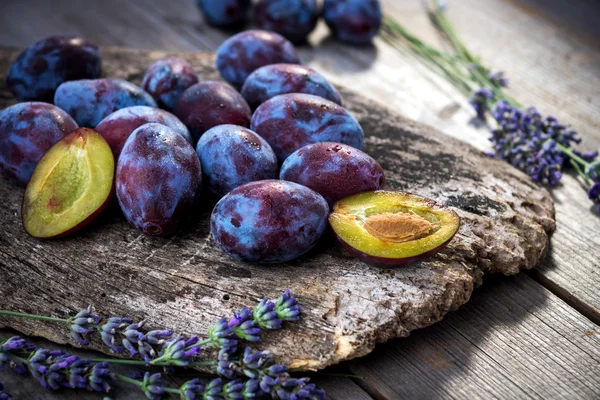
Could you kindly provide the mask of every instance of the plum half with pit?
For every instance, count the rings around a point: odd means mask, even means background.
[[[337,238],[352,255],[365,262],[378,267],[387,268],[405,265],[432,256],[441,250],[454,236],[460,227],[460,219],[453,210],[430,199],[408,193],[389,191],[372,191],[351,196],[336,203],[329,217],[330,224]]]
[[[110,148],[100,134],[88,128],[79,128],[66,136],[49,149],[36,166],[25,192],[22,210],[22,219],[25,230],[31,235],[38,238],[49,238],[62,237],[83,227],[96,218],[109,202],[112,194],[115,166],[114,158]]]
[[[287,158],[281,166],[280,179],[294,182],[308,187],[320,193],[328,202],[330,206],[339,200],[358,193],[383,189],[385,182],[384,172],[380,165],[366,153],[345,144],[330,142],[323,142],[306,146],[296,151]]]
[[[200,162],[192,146],[180,135],[167,126],[155,123],[149,123],[137,128],[127,140],[118,159],[116,175],[116,194],[123,213],[132,226],[148,235],[163,235],[173,232],[182,226],[196,210],[201,192],[202,175]]]
[[[278,172],[278,162],[275,154],[267,142],[255,133],[246,128],[234,125],[220,125],[209,130],[199,140],[197,146],[197,153],[201,163],[205,184],[214,195],[221,197],[237,187],[250,182],[277,178]]]
[[[235,189],[220,200],[214,208],[211,218],[211,233],[218,246],[229,255],[240,261],[259,263],[276,263],[287,262],[304,254],[315,246],[327,227],[327,217],[329,210],[327,203],[323,197],[309,188],[290,182],[275,180],[265,180],[245,184]]]

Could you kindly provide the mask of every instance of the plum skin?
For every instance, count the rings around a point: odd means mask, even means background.
[[[246,100],[252,109],[256,109],[259,105],[272,98],[278,95],[292,93],[302,93],[315,95],[331,101],[342,106],[342,101],[339,93],[335,87],[328,82],[326,78],[312,68],[294,64],[271,64],[258,69],[248,76],[241,90],[242,95]]]
[[[202,136],[198,142],[196,150],[202,166],[203,180],[210,191],[218,197],[222,197],[237,187],[250,182],[268,179],[276,179],[278,174],[278,163],[276,155],[265,140],[247,128],[233,125],[220,125],[209,130]]]
[[[178,57],[171,57],[159,60],[150,66],[146,72],[142,81],[142,88],[148,92],[155,99],[159,106],[170,111],[174,108],[177,101],[183,92],[188,88],[198,82],[198,77],[190,63]]]
[[[255,5],[254,18],[258,28],[279,33],[294,43],[300,43],[306,41],[307,36],[315,29],[320,12],[318,5],[316,0],[261,0]]]
[[[78,128],[77,123],[63,110],[49,103],[37,102],[24,102],[8,107],[0,112],[0,171],[5,175],[23,184],[28,183],[36,165],[42,157],[52,146],[66,135]]]
[[[70,35],[58,35],[47,37],[29,46],[21,52],[11,65],[7,75],[7,87],[20,101],[31,100],[52,101],[55,91],[61,83],[72,80],[99,78],[101,71],[101,56],[99,47],[81,37]]]
[[[231,124],[245,127],[249,126],[252,113],[251,109],[241,95],[232,87],[225,82],[217,81],[202,81],[192,86],[185,91],[180,98],[174,110],[174,114],[188,127],[194,139],[197,140],[208,130],[216,126],[226,124]]]
[[[137,128],[127,140],[117,163],[116,182],[116,194],[123,213],[132,226],[149,235],[164,235],[174,231],[183,225],[195,211],[200,197],[202,178],[200,162],[192,146],[181,136],[165,125],[150,123]]]
[[[290,182],[274,180],[265,180],[246,184],[235,189],[220,200],[215,207],[211,216],[211,233],[218,246],[229,255],[240,261],[265,264],[287,262],[304,254],[315,246],[327,227],[327,218],[329,208],[324,198],[309,188]]]
[[[298,150],[289,156],[281,166],[280,179],[294,182],[309,187],[322,195],[328,202],[330,206],[344,198],[358,193],[383,189],[385,182],[385,177],[383,169],[375,160],[365,153],[350,146],[332,142],[323,142],[306,146]]]
[[[136,85],[121,79],[104,78],[100,79],[69,81],[60,85],[56,91],[53,103],[71,115],[80,126],[95,128],[102,120],[113,112],[123,108],[139,105],[158,107],[152,96]]]
[[[118,110],[104,118],[97,126],[95,130],[102,135],[109,145],[116,159],[118,158],[126,141],[136,128],[148,123],[158,123],[167,126],[183,137],[193,146],[193,140],[186,126],[174,115],[167,111],[156,108],[145,106],[134,106]]]
[[[196,0],[196,5],[202,12],[207,23],[214,26],[221,27],[241,25],[246,22],[251,5],[251,0]]]
[[[276,33],[262,30],[247,30],[231,37],[221,44],[217,51],[216,66],[222,78],[237,88],[241,88],[247,77],[255,70],[265,65],[281,63],[294,64],[301,64],[300,58],[293,44],[282,36]]]
[[[336,142],[346,144],[359,149],[363,147],[364,134],[360,124],[353,115],[339,105],[314,95],[293,93],[276,96],[259,106],[251,120],[251,129],[267,140],[281,161],[285,160],[290,154],[307,145],[320,142]]]
[[[334,36],[343,41],[355,44],[369,44],[379,31],[382,21],[382,12],[379,0],[325,0],[323,7],[323,14],[326,24],[328,25]]]

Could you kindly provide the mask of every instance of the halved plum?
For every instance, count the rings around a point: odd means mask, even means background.
[[[385,268],[405,265],[431,256],[440,251],[453,237],[458,230],[460,223],[458,215],[451,209],[426,198],[403,192],[381,191],[373,191],[354,195],[338,201],[329,217],[330,224],[338,239],[353,256],[374,266]]]
[[[25,230],[31,235],[38,238],[52,238],[64,236],[85,226],[99,214],[108,203],[111,196],[115,171],[114,157],[109,146],[99,133],[87,128],[80,128],[66,136],[51,147],[38,163],[25,192],[22,210],[22,217]]]

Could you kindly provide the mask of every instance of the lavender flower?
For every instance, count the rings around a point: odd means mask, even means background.
[[[0,381],[0,400],[13,400],[13,396],[9,393],[4,390],[4,387],[2,383]]]
[[[236,358],[233,354],[228,351],[228,347],[220,350],[218,355],[217,372],[222,376],[231,379],[235,379],[236,375],[236,365],[232,361]]]
[[[148,363],[154,358],[156,357],[156,351],[154,346],[158,347],[162,347],[168,339],[172,336],[172,332],[169,330],[155,330],[146,333],[143,340],[138,341],[138,352],[144,359]]]
[[[252,352],[251,347],[246,347],[244,351],[242,360],[241,361],[241,367],[244,374],[251,379],[260,378],[263,374],[261,370],[265,367],[266,363],[270,360],[270,355],[266,352]]]
[[[128,350],[132,357],[139,353],[136,348],[139,342],[143,342],[146,340],[144,333],[140,330],[146,322],[141,320],[141,322],[128,325],[123,332],[123,336],[122,343],[124,347]]]
[[[93,366],[90,371],[88,375],[88,385],[91,390],[98,392],[108,393],[111,389],[111,385],[114,380],[114,376],[111,372],[109,368],[109,364],[106,362],[102,362]]]
[[[250,399],[259,398],[263,397],[265,393],[261,390],[260,385],[260,379],[248,379],[244,384],[244,388],[242,392],[245,399]]]
[[[229,321],[228,325],[232,330],[233,334],[240,339],[255,342],[260,340],[259,335],[261,331],[260,329],[256,324],[253,319],[253,312],[250,308],[244,307],[240,312],[234,313],[233,318]]]
[[[600,182],[600,160],[594,162],[592,162],[586,167],[585,174],[591,181],[596,183]]]
[[[4,343],[0,344],[0,370],[5,366],[15,369],[16,373],[23,374],[27,372],[27,366],[21,361],[22,357],[27,358],[28,354],[32,352],[36,347],[17,336],[15,336],[6,340]]]
[[[97,331],[97,327],[100,320],[100,317],[92,313],[93,310],[91,305],[86,309],[81,311],[67,321],[67,325],[70,332],[70,336],[82,345],[85,346],[89,345],[89,341],[87,340],[87,336],[92,333]]]
[[[60,372],[60,366],[57,366],[51,369],[57,361],[62,359],[65,353],[60,350],[51,351],[46,349],[36,349],[30,357],[28,363],[29,370],[34,378],[45,388],[56,390],[60,388],[64,381],[64,377]],[[63,365],[67,366],[67,362]]]
[[[166,363],[170,365],[181,366],[187,366],[192,360],[195,357],[199,354],[201,347],[197,344],[199,340],[197,336],[194,336],[188,339],[183,336],[178,336],[178,337],[165,343],[159,357],[152,361],[151,364]]]
[[[290,290],[286,290],[277,300],[275,304],[275,310],[278,318],[284,321],[295,321],[299,320],[299,316],[301,309],[300,305],[298,304],[297,299],[293,297]]]
[[[588,195],[589,199],[596,203],[600,204],[600,182],[595,182],[590,189],[589,188]]]
[[[237,379],[229,382],[223,386],[222,393],[224,399],[229,400],[243,400],[244,398],[243,389],[244,391],[244,384],[241,380]]]
[[[501,87],[508,87],[509,85],[509,80],[502,71],[499,71],[495,72],[491,72],[488,74],[488,78],[495,84]]]
[[[163,386],[162,377],[160,373],[156,373],[151,375],[149,372],[146,372],[141,386],[141,389],[148,399],[153,400],[160,400],[162,396],[165,392]]]
[[[216,347],[220,348],[227,347],[237,347],[237,340],[233,339],[234,334],[232,329],[229,324],[226,318],[222,318],[209,328],[208,333],[208,338],[212,344]]]
[[[254,311],[254,320],[261,328],[266,329],[281,329],[282,323],[281,319],[279,319],[275,310],[275,303],[272,302],[265,298],[263,298],[255,308]]]
[[[203,396],[205,388],[198,378],[185,382],[180,388],[180,394],[181,400],[200,400]]]
[[[221,394],[223,390],[222,380],[219,378],[217,378],[212,380],[207,384],[205,388],[203,400],[222,400],[223,398]]]
[[[131,324],[132,324],[133,320],[129,318],[124,318],[112,317],[107,320],[100,328],[100,332],[101,338],[105,345],[109,347],[114,351],[118,353],[123,351],[122,347],[117,345],[118,339],[117,335],[119,331]]]
[[[311,400],[326,400],[325,392],[322,391],[316,388],[314,384],[309,383],[309,378],[301,378],[297,379],[287,377],[289,378],[283,380],[271,390],[277,397],[282,400],[310,399]]]
[[[486,88],[483,88],[476,91],[473,96],[470,100],[471,105],[473,106],[477,114],[477,117],[481,119],[485,119],[485,115],[489,108],[489,101],[494,98],[494,93],[490,90]]]

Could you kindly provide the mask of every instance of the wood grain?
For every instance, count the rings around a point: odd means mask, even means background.
[[[367,384],[386,398],[430,399],[434,398],[473,399],[507,398],[514,399],[591,399],[600,397],[600,327],[583,317],[561,300],[526,276],[520,275],[515,277],[485,280],[484,289],[476,292],[470,302],[457,313],[453,313],[435,326],[414,333],[410,338],[381,345],[369,356],[349,363],[351,372],[364,377]]]
[[[337,246],[328,245],[296,261],[275,266],[250,265],[236,262],[220,251],[210,236],[208,226],[211,203],[205,201],[202,211],[190,228],[170,237],[160,238],[146,237],[130,227],[115,207],[88,230],[63,240],[41,241],[26,236],[18,219],[23,190],[4,179],[0,191],[6,205],[0,211],[0,220],[5,228],[0,234],[0,264],[6,272],[5,297],[0,300],[0,308],[64,317],[92,302],[106,315],[124,315],[148,320],[151,327],[165,327],[188,334],[204,333],[215,319],[252,304],[262,296],[275,297],[288,287],[301,298],[306,313],[301,324],[291,324],[290,331],[271,333],[265,344],[280,360],[298,369],[320,369],[328,365],[366,354],[379,342],[408,335],[412,330],[430,325],[466,302],[484,273],[514,274],[537,265],[547,251],[549,234],[555,229],[553,203],[547,191],[532,184],[527,176],[459,141],[448,138],[432,129],[402,118],[352,92],[342,90],[345,105],[359,120],[365,131],[366,151],[378,161],[386,172],[387,188],[405,190],[429,197],[456,209],[462,220],[461,229],[446,250],[427,261],[393,271],[382,271],[352,259]],[[103,66],[105,75],[138,82],[149,64],[167,53],[103,48]],[[0,324],[63,343],[68,339],[64,328],[15,318],[0,318]],[[215,78],[214,57],[209,53],[176,54],[190,61],[202,79]],[[15,53],[0,53],[0,71],[5,70]],[[108,351],[96,343],[94,349]],[[0,82],[0,92],[6,91]]]

